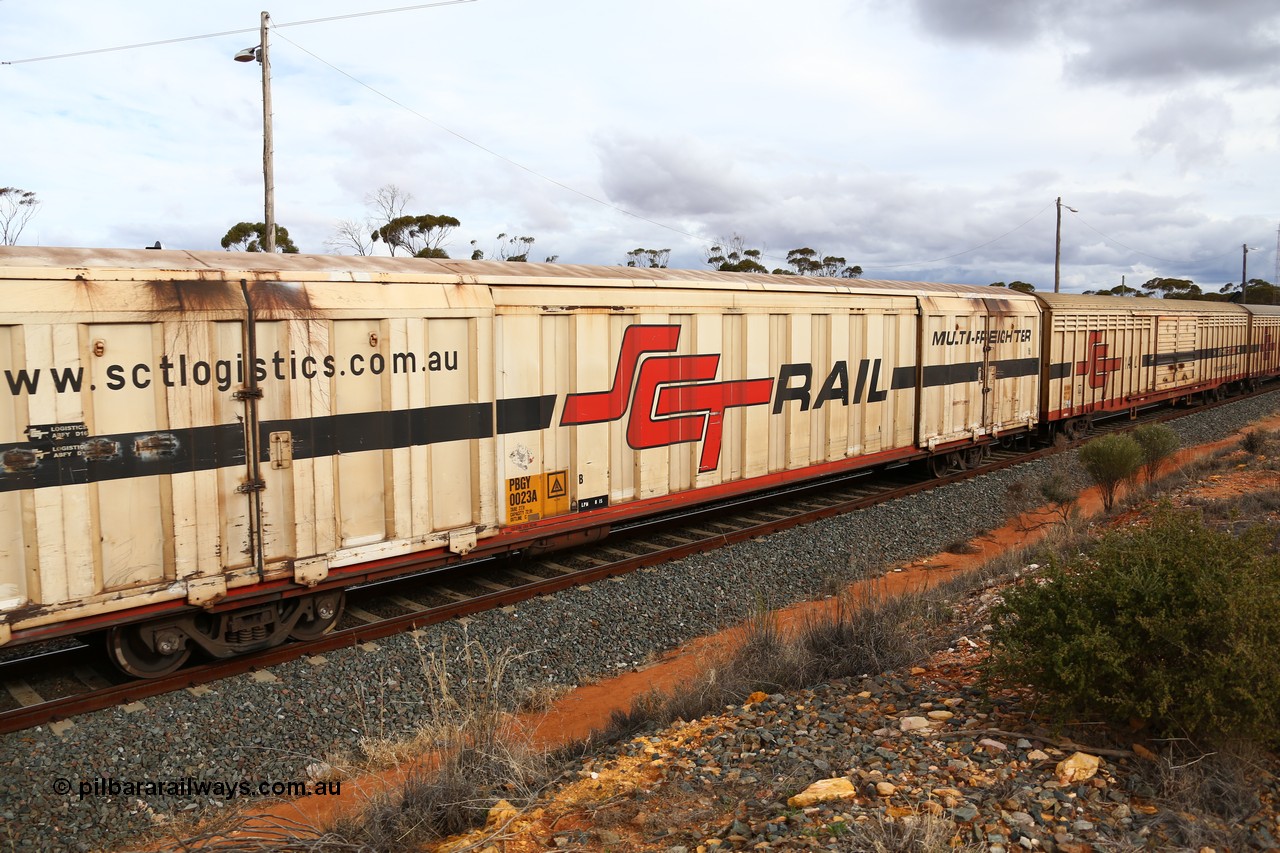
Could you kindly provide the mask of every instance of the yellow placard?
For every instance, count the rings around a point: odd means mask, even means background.
[[[569,474],[568,469],[517,477],[507,479],[507,524],[521,524],[568,512],[570,503],[569,492]]]
[[[543,474],[509,478],[507,482],[507,516],[509,524],[520,524],[540,519],[542,515],[542,496],[544,491]]]

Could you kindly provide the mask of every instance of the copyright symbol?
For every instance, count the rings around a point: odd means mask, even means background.
[[[62,795],[66,795],[70,793],[72,788],[71,782],[67,779],[63,778],[59,778],[54,781],[53,788],[56,794]]]

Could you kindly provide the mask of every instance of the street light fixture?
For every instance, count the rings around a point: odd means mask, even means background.
[[[260,45],[247,48],[236,53],[234,59],[238,62],[246,62],[257,61],[262,67],[263,108],[263,161],[264,183],[264,250],[273,254],[276,250],[276,236],[274,202],[272,118],[270,81],[270,66],[268,48],[268,35],[269,13],[263,10],[260,20]]]
[[[1060,270],[1061,236],[1062,208],[1064,207],[1061,197],[1056,198],[1057,214],[1057,221],[1055,246],[1054,292],[1058,293],[1060,289]],[[1078,213],[1077,209],[1066,206],[1068,210],[1074,213]]]
[[[1242,264],[1241,287],[1241,304],[1247,304],[1247,255],[1249,251],[1257,251],[1258,247],[1248,247],[1247,244],[1242,244]]]

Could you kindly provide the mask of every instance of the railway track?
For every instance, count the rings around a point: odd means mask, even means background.
[[[846,475],[633,522],[614,528],[606,542],[557,552],[543,559],[492,558],[425,574],[371,584],[349,590],[345,610],[336,630],[312,640],[293,642],[255,654],[188,667],[167,676],[145,680],[127,679],[108,667],[100,650],[86,644],[50,649],[0,662],[0,734],[49,724],[58,732],[75,716],[183,689],[199,692],[203,685],[331,650],[368,643],[393,635],[519,602],[794,527],[1037,459],[1063,450],[1061,445],[1030,450],[994,448],[980,458],[972,454],[954,457],[951,471],[914,465]],[[1094,435],[1207,410],[1205,405],[1189,409],[1154,409],[1131,419],[1126,416],[1095,424],[1084,435],[1066,446],[1076,446]]]

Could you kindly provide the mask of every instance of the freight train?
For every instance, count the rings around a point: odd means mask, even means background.
[[[918,460],[939,472],[976,463],[990,443],[1062,431],[1075,437],[1094,415],[1226,394],[1280,374],[1280,308],[1151,299],[1028,294],[989,287],[619,267],[235,253],[4,248],[0,261],[0,645],[71,635],[100,637],[115,665],[138,678],[171,673],[193,654],[223,657],[325,633],[338,623],[347,586],[489,555],[543,549],[599,536],[618,521],[854,469]]]

